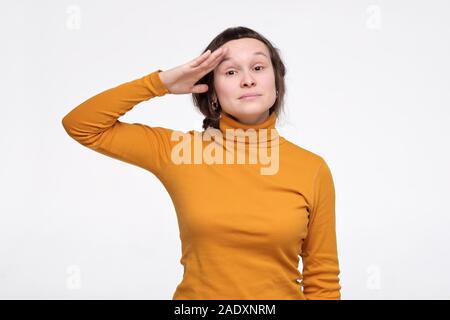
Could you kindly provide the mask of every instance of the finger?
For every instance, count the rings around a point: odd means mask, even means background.
[[[226,53],[227,49],[228,48],[222,47],[221,47],[217,49],[211,54],[212,55],[208,58],[210,58],[212,62],[213,61],[218,58],[222,56]]]
[[[223,48],[219,48],[211,54],[211,56],[207,58],[204,62],[202,66],[209,69],[210,67],[215,66],[224,55],[226,52],[226,48],[222,49]]]
[[[211,52],[212,51],[208,50],[201,55],[193,60],[190,64],[191,67],[198,67],[200,65],[210,56]]]
[[[192,67],[196,67],[200,65],[210,56],[211,52],[212,51],[208,50],[201,55],[193,60],[190,65]]]
[[[191,92],[194,93],[200,93],[207,92],[208,90],[208,85],[204,84],[198,84],[200,85],[196,85],[192,88]]]
[[[205,62],[205,69],[206,73],[208,73],[216,68],[218,65],[222,60],[225,53],[222,54],[217,56],[216,58],[209,62]]]

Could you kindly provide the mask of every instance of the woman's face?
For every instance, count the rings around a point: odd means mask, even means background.
[[[270,107],[276,102],[276,90],[274,70],[271,61],[269,52],[265,44],[257,39],[249,38],[241,38],[243,39],[232,40],[226,43],[222,47],[228,48],[227,53],[214,70],[214,88],[219,102],[223,111],[233,116],[239,121],[246,124],[257,124],[263,122],[268,117]],[[258,94],[258,96],[251,98],[240,98],[246,94]]]

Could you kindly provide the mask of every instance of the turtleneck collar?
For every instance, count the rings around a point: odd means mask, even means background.
[[[235,120],[221,110],[220,113],[219,128],[225,140],[234,140],[235,143],[244,143],[247,145],[252,145],[260,143],[267,143],[267,146],[273,145],[277,145],[285,140],[280,135],[275,127],[277,118],[276,113],[272,112],[264,122],[257,124],[245,124]],[[227,129],[231,131],[231,136],[227,134]],[[250,140],[249,135],[254,138]],[[243,130],[236,130],[241,129]]]

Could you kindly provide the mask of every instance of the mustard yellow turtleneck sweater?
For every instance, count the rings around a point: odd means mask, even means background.
[[[339,269],[335,225],[335,188],[330,170],[323,158],[288,141],[279,135],[275,128],[276,116],[273,112],[265,122],[255,125],[244,125],[221,111],[220,129],[209,128],[202,132],[195,131],[183,132],[161,127],[121,122],[119,118],[139,103],[169,92],[160,78],[159,69],[143,77],[117,86],[93,96],[69,112],[63,119],[62,124],[69,135],[84,146],[108,156],[143,168],[154,174],[162,183],[171,196],[177,216],[182,247],[181,263],[184,268],[183,278],[173,294],[173,299],[340,299]],[[243,139],[238,135],[227,136],[227,129],[240,129],[258,133],[266,131],[268,135],[256,135],[257,140]],[[267,155],[255,163],[249,162],[251,150]],[[238,155],[247,155],[242,164],[237,161]],[[302,257],[303,271],[299,270],[299,257]],[[278,159],[267,156],[278,153]],[[230,164],[225,158],[234,159]]]

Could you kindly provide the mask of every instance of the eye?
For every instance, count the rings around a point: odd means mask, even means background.
[[[265,67],[261,66],[257,66],[254,68],[261,68],[261,69],[257,71],[259,71],[263,69]],[[228,75],[230,75],[229,72],[236,72],[234,70],[230,70],[225,73]]]

